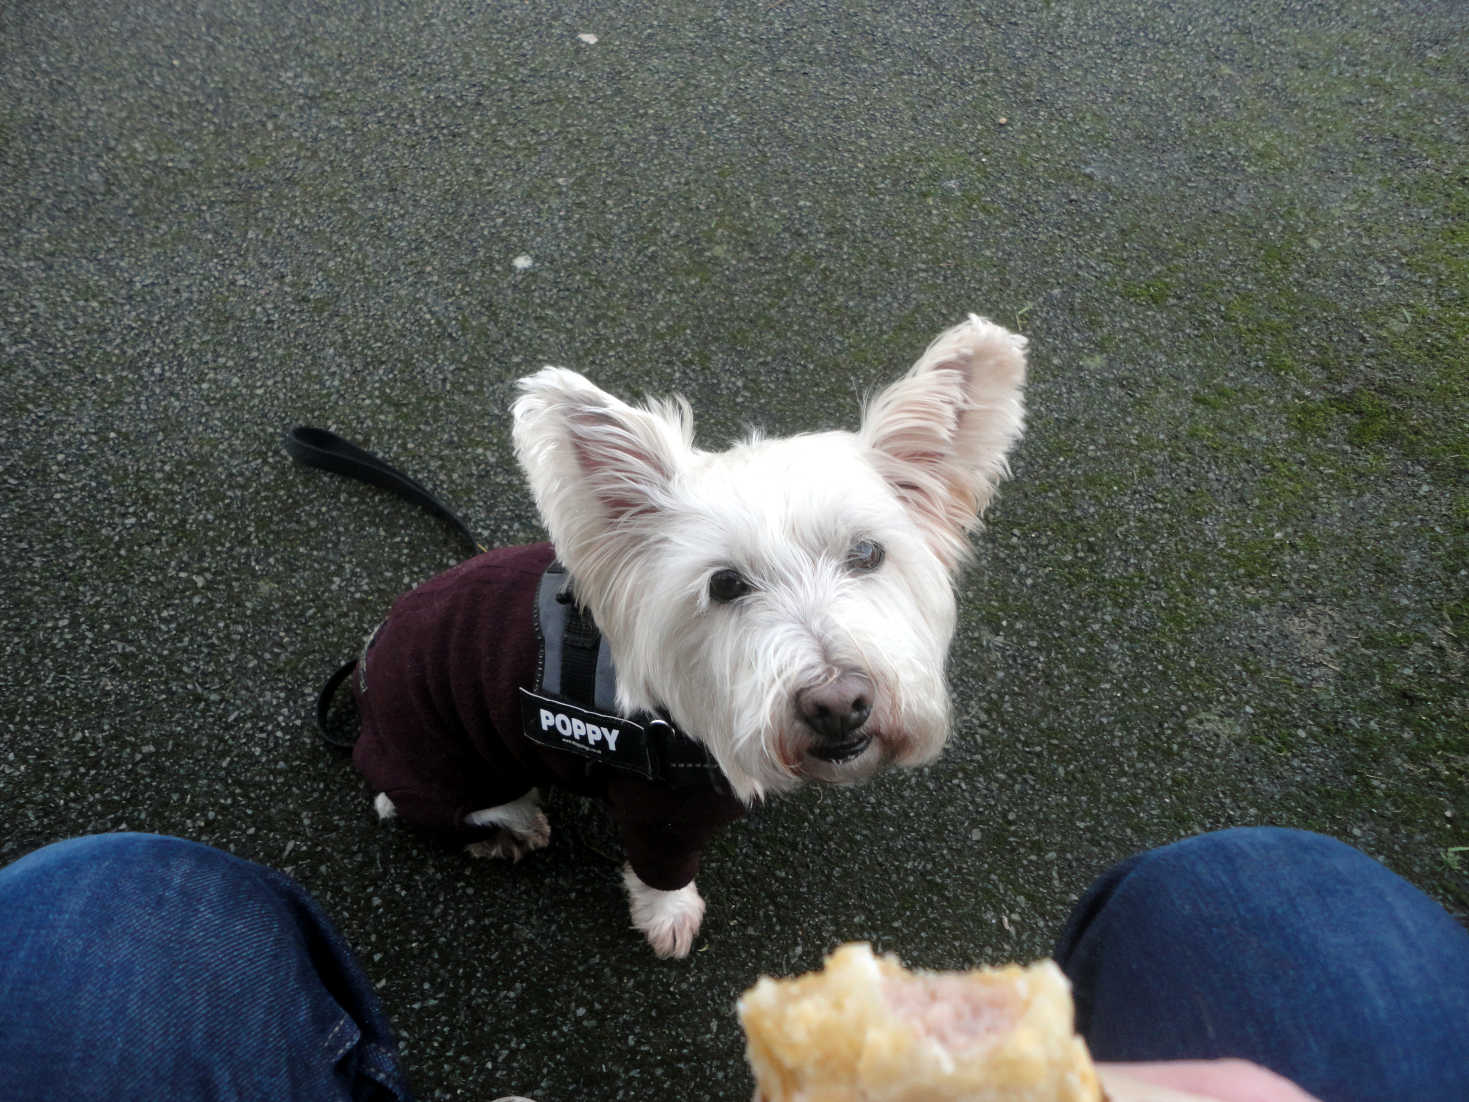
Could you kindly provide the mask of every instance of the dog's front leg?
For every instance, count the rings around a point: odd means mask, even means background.
[[[624,867],[624,884],[628,893],[633,926],[642,932],[658,956],[680,958],[688,955],[701,923],[705,908],[705,903],[693,882],[672,891],[655,889],[642,881],[629,864]]]

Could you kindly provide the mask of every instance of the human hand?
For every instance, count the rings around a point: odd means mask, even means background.
[[[1134,1063],[1097,1064],[1097,1070],[1108,1098],[1113,1102],[1319,1102],[1314,1097],[1276,1073],[1245,1060],[1219,1059]]]

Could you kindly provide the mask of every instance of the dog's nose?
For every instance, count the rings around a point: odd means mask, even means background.
[[[864,673],[853,670],[844,672],[822,685],[809,687],[798,691],[796,698],[797,709],[803,722],[821,737],[837,740],[846,739],[851,733],[862,727],[870,716],[873,696],[873,683]]]

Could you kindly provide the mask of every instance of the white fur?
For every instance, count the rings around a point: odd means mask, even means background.
[[[633,926],[643,933],[658,956],[680,958],[688,956],[705,912],[705,903],[692,882],[679,889],[668,891],[653,888],[644,883],[629,865],[624,867],[624,885],[628,893]]]
[[[472,827],[499,827],[499,832],[490,838],[470,843],[464,848],[474,857],[509,859],[516,863],[529,852],[548,846],[550,839],[550,823],[539,805],[540,793],[533,787],[524,795],[509,803],[472,812],[465,816],[465,822]]]
[[[567,369],[546,368],[524,381],[514,409],[516,449],[553,542],[611,646],[618,673],[619,706],[629,710],[666,708],[680,727],[711,749],[738,795],[750,802],[808,779],[859,780],[887,761],[914,765],[937,756],[950,724],[943,666],[956,619],[952,575],[969,554],[967,537],[1007,471],[1006,456],[1023,426],[1024,338],[975,316],[938,337],[907,374],[868,403],[860,430],[749,440],[720,453],[693,447],[691,412],[682,400],[628,406]],[[834,768],[805,754],[809,738],[791,704],[798,689],[828,681],[844,668],[863,668],[878,687],[872,716],[873,747],[859,758]],[[724,566],[736,568],[757,586],[754,593],[730,606],[710,603],[708,577]],[[858,539],[876,539],[888,552],[881,569],[857,575],[846,567],[847,552]]]
[[[526,794],[511,802],[494,807],[471,812],[464,818],[467,824],[474,827],[497,826],[517,834],[532,836],[545,832],[546,838],[539,843],[544,846],[549,840],[549,828],[545,826],[546,820],[540,808],[540,794],[538,789],[532,788]]]
[[[506,859],[517,862],[529,852],[548,846],[550,839],[550,823],[539,806],[540,792],[533,787],[525,795],[510,803],[472,812],[465,816],[466,825],[477,827],[499,827],[499,832],[494,836],[465,845],[466,852],[476,857]],[[380,792],[374,797],[374,808],[381,822],[397,818],[397,808],[387,794]]]
[[[948,737],[951,713],[943,669],[956,620],[954,573],[970,556],[968,537],[1007,471],[1007,455],[1022,430],[1026,339],[973,315],[937,338],[908,373],[867,402],[859,429],[768,439],[756,435],[719,453],[694,447],[691,409],[681,398],[629,406],[570,370],[550,366],[523,380],[513,411],[515,449],[557,552],[608,641],[618,673],[618,705],[626,711],[666,709],[678,726],[711,750],[738,797],[750,803],[808,780],[849,783],[890,764],[915,765],[934,759]],[[872,683],[871,714],[861,731],[871,740],[859,753],[836,763],[819,754],[820,739],[801,718],[797,697],[854,670]],[[633,878],[627,882],[635,923],[664,955],[686,953],[704,908],[695,890],[660,894]],[[710,597],[711,575],[736,569],[752,589],[734,602]],[[854,569],[851,551],[864,540],[881,544],[886,555],[876,570]]]

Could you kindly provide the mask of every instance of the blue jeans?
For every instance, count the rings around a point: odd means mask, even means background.
[[[339,937],[300,887],[282,875],[197,844],[147,835],[106,835],[51,845],[0,871],[0,1102],[41,1099],[295,1100],[408,1099],[394,1043],[372,991]],[[1100,1060],[1241,1056],[1271,1067],[1330,1102],[1462,1102],[1469,1097],[1469,935],[1425,895],[1351,847],[1305,832],[1252,828],[1200,836],[1131,858],[1102,876],[1077,906],[1056,950],[1075,985],[1079,1027]]]
[[[138,1102],[247,1099],[377,1102],[408,1097],[391,1034],[369,985],[339,936],[300,886],[278,873],[199,844],[152,835],[110,834],[68,841],[41,849],[0,870],[0,1101],[44,1100]]]
[[[1075,909],[1056,946],[1056,958],[1074,983],[1079,1029],[1099,1060],[1125,1061],[1230,1056],[1246,1058],[1283,1074],[1327,1102],[1466,1102],[1469,1098],[1469,933],[1427,896],[1359,851],[1323,835],[1273,828],[1245,828],[1194,837],[1126,860],[1096,881]]]

